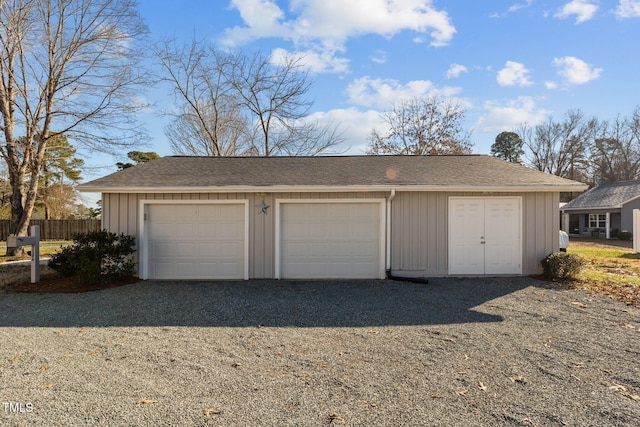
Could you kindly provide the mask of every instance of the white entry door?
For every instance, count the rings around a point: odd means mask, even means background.
[[[521,227],[521,199],[517,197],[450,197],[449,202],[449,274],[521,274],[522,270]]]

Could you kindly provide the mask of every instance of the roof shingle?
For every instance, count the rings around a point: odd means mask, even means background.
[[[591,189],[565,205],[562,210],[598,208],[619,208],[624,204],[629,201],[640,196],[640,181],[625,181],[613,183],[602,184]]]
[[[110,192],[140,190],[145,189],[159,191],[165,189],[209,189],[213,191],[231,190],[235,188],[272,187],[284,188],[289,187],[373,187],[378,188],[425,187],[445,189],[449,187],[518,188],[544,187],[551,191],[583,191],[587,187],[580,183],[537,171],[523,166],[503,161],[487,155],[465,155],[461,156],[335,156],[303,157],[166,157],[120,171],[78,186],[81,191]]]

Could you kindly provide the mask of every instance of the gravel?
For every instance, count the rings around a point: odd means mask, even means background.
[[[428,284],[388,281],[285,282],[281,281],[217,282],[146,282],[81,294],[0,294],[0,425],[107,425],[111,426],[152,425],[289,425],[402,426],[406,425],[547,426],[632,426],[640,421],[640,310],[605,298],[529,278],[435,279]]]

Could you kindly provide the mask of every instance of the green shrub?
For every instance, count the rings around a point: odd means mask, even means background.
[[[580,273],[585,263],[584,259],[578,255],[564,252],[553,252],[541,261],[544,277],[550,279],[562,280],[575,278],[576,275]]]
[[[619,232],[618,232],[616,237],[621,240],[627,241],[631,240],[633,236],[631,232],[625,231],[621,231]]]
[[[103,283],[118,278],[132,276],[134,272],[135,264],[130,256],[135,252],[135,238],[122,234],[118,235],[105,230],[76,234],[73,239],[75,243],[64,248],[57,254],[52,257],[48,264],[53,270],[66,277],[74,277],[81,283]]]

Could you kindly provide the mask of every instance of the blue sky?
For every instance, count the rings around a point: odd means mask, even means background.
[[[551,115],[559,120],[568,109],[580,108],[587,115],[607,119],[630,114],[640,103],[640,0],[484,1],[456,0],[445,1],[393,0],[140,0],[138,9],[150,30],[152,38],[171,37],[188,42],[194,37],[210,41],[221,47],[264,50],[276,57],[283,54],[303,55],[314,84],[309,96],[313,100],[312,115],[315,120],[340,122],[346,139],[340,150],[348,154],[362,154],[371,128],[381,126],[380,113],[402,98],[435,94],[456,99],[468,108],[465,125],[471,130],[475,153],[488,153],[497,134],[525,122],[534,126]],[[146,95],[155,109],[141,117],[153,139],[145,149],[164,155],[172,154],[162,131],[168,120],[157,113],[172,108],[174,100],[168,88],[155,88]]]

